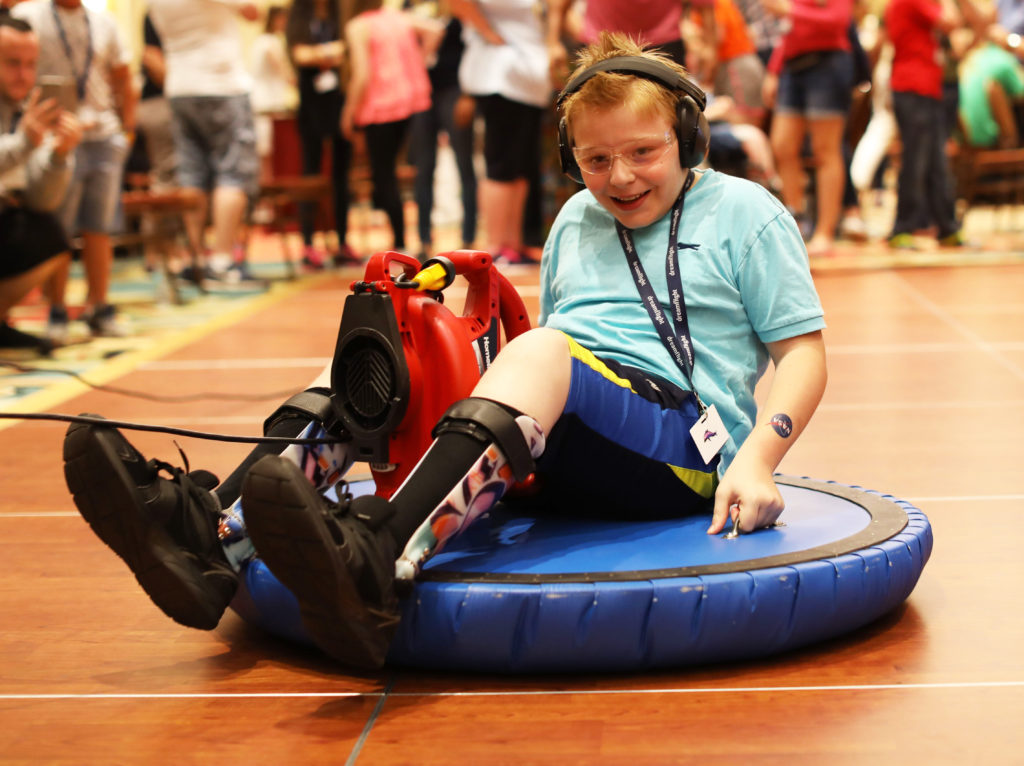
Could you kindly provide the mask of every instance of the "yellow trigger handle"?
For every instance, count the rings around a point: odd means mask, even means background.
[[[448,287],[454,280],[456,275],[454,265],[449,259],[442,257],[434,257],[425,262],[422,269],[412,279],[417,285],[416,289],[420,291],[439,291]]]

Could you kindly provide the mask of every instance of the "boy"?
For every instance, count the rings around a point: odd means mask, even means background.
[[[256,551],[299,600],[304,626],[323,651],[352,666],[381,666],[399,617],[396,581],[410,579],[445,540],[493,505],[515,480],[536,472],[546,502],[639,517],[713,511],[709,534],[721,532],[732,515],[746,532],[773,523],[784,507],[771,473],[810,418],[825,384],[822,312],[809,275],[806,253],[793,219],[760,186],[712,172],[694,173],[707,148],[702,94],[686,80],[682,69],[623,37],[606,35],[583,55],[583,66],[560,97],[563,168],[587,186],[561,210],[544,250],[540,326],[517,337],[498,354],[469,397],[453,405],[436,425],[433,444],[390,500],[368,495],[333,507],[287,457],[264,456],[248,469],[241,487],[248,531]],[[109,475],[121,466],[112,448],[130,446],[111,429],[72,427],[73,455]],[[762,420],[755,426],[753,388],[771,356],[777,368]],[[220,573],[233,568],[211,541],[203,565]],[[675,276],[667,275],[662,249]]]

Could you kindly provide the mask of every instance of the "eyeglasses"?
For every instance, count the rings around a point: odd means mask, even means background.
[[[664,156],[672,144],[675,135],[667,131],[663,136],[654,136],[640,139],[624,144],[617,153],[610,147],[599,146],[573,149],[573,153],[580,168],[583,172],[593,175],[604,175],[609,173],[615,160],[620,158],[629,168],[638,169],[652,165]]]

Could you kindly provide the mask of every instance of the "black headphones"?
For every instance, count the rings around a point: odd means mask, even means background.
[[[655,60],[638,56],[620,56],[607,59],[588,67],[571,78],[557,98],[556,106],[559,110],[567,98],[581,89],[586,82],[600,72],[611,72],[632,75],[656,82],[679,94],[677,105],[677,133],[680,165],[685,168],[695,167],[703,161],[708,149],[710,134],[707,120],[703,111],[706,105],[706,96],[702,90],[677,71]],[[566,119],[562,115],[558,126],[559,154],[562,172],[579,183],[583,183],[582,173],[574,156],[568,134]]]

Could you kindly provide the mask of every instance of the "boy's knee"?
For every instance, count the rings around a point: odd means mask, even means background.
[[[519,355],[527,356],[534,361],[530,363],[539,363],[541,359],[557,360],[557,359],[569,356],[569,345],[567,336],[560,331],[542,327],[537,327],[519,335],[508,343],[505,350],[513,352],[508,356]]]

